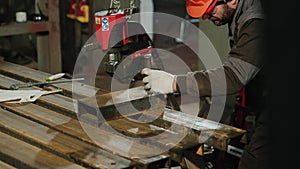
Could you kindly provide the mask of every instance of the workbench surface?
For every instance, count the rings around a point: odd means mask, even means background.
[[[99,116],[85,112],[78,116],[78,112],[89,110],[90,105],[86,104],[83,109],[79,109],[73,101],[74,95],[71,90],[76,88],[76,98],[81,98],[78,100],[89,100],[94,94],[103,99],[108,98],[109,92],[99,89],[78,82],[76,83],[68,83],[52,84],[53,88],[63,89],[63,92],[52,94],[42,96],[34,102],[18,104],[0,103],[0,168],[91,168],[158,168],[168,164],[168,161],[175,157],[173,152],[163,152],[154,156],[148,157],[146,152],[157,151],[166,148],[161,145],[165,143],[163,139],[157,140],[157,143],[151,144],[140,141],[134,143],[134,148],[128,150],[129,144],[126,145],[126,139],[122,138],[122,134],[128,136],[133,133],[138,133],[138,138],[144,138],[150,134],[159,134],[161,127],[170,125],[170,121],[158,122],[162,126],[156,125],[157,121],[152,124],[148,124],[130,123],[130,121],[120,118],[106,117],[111,119],[102,123],[99,128]],[[51,74],[43,72],[19,65],[3,61],[0,61],[0,89],[9,89],[10,85],[16,83],[32,81],[42,81]],[[185,126],[173,126],[176,132],[170,131],[172,137],[178,135],[181,131],[190,134],[191,138],[196,136],[197,132],[187,131]],[[234,128],[226,128],[227,131],[233,129],[236,133],[232,135],[228,134],[222,135],[226,143],[230,137],[236,137],[245,131]],[[108,104],[102,105],[98,103],[99,109],[111,112],[110,116],[115,110]],[[95,131],[98,140],[95,140],[91,134],[87,132],[86,127],[91,131]],[[112,125],[115,131],[119,131],[121,134],[116,134],[109,129]],[[138,126],[140,132],[131,130]],[[31,89],[42,89],[38,87],[31,87]],[[181,145],[172,146],[179,149]],[[83,121],[80,121],[78,117],[82,117]],[[139,98],[139,103],[141,102],[143,98]],[[137,116],[134,113],[132,117]],[[150,142],[155,141],[150,139]]]

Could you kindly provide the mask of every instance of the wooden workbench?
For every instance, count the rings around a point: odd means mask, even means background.
[[[135,149],[129,152],[124,152],[125,146],[105,144],[109,139],[124,144],[120,135],[112,133],[105,127],[113,125],[115,130],[122,131],[128,136],[130,129],[139,126],[140,130],[138,137],[144,137],[157,132],[143,124],[131,123],[127,120],[120,118],[109,117],[108,121],[101,123],[102,127],[99,128],[99,118],[87,112],[82,112],[83,122],[79,120],[77,111],[78,107],[74,106],[72,95],[72,87],[77,89],[75,94],[81,102],[92,98],[91,93],[96,90],[96,98],[100,97],[99,109],[105,110],[111,112],[115,111],[110,104],[103,104],[103,100],[111,98],[111,94],[106,91],[78,82],[74,83],[61,83],[52,85],[53,88],[63,89],[64,92],[42,96],[33,103],[17,104],[0,103],[0,168],[89,168],[157,168],[166,166],[172,158],[177,158],[172,151],[163,153],[150,157],[144,157],[143,152],[159,151],[160,144],[165,143],[164,140],[150,140],[157,143],[151,145],[140,142],[134,142]],[[0,89],[9,89],[10,85],[14,83],[33,81],[42,81],[51,74],[43,72],[19,65],[3,61],[0,61]],[[227,143],[230,138],[235,137],[245,132],[227,125],[226,131],[234,131],[233,135],[221,131],[222,141],[216,143]],[[82,123],[92,131],[97,131],[97,135],[100,140],[94,141],[82,126]],[[168,116],[171,121],[154,121],[153,125],[158,124],[157,128],[168,126],[172,120],[172,116]],[[88,110],[91,105],[85,104],[84,108],[80,107],[79,112]],[[177,125],[174,129],[180,129],[180,131],[186,131],[184,125]],[[189,136],[193,138],[197,137],[196,129],[194,133],[189,131]],[[181,149],[183,145],[173,146],[176,150]],[[145,98],[137,97],[140,102]],[[37,87],[33,87],[30,89],[42,89]],[[178,133],[171,135],[175,137]],[[159,111],[162,107],[158,106]],[[128,102],[127,99],[122,102]],[[119,102],[116,104],[123,104]]]

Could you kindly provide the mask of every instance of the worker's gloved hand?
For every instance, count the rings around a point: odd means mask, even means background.
[[[175,81],[174,81],[176,76],[171,74],[164,71],[159,70],[155,70],[147,68],[144,68],[141,73],[142,74],[147,76],[143,78],[143,82],[145,83],[145,89],[148,90],[153,93],[159,93],[164,94],[173,93],[174,91],[174,87]]]

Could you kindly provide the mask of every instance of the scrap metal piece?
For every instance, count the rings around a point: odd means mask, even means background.
[[[49,91],[33,90],[4,90],[0,89],[0,102],[13,103],[18,103],[33,102],[41,96],[44,95],[60,92],[62,91],[62,89]]]

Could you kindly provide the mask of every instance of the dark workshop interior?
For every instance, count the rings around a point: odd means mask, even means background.
[[[182,74],[192,71],[200,71],[208,68],[198,55],[202,51],[203,35],[205,35],[215,50],[211,53],[219,56],[218,61],[220,65],[226,61],[230,51],[227,25],[216,26],[210,21],[191,17],[186,11],[186,0],[5,0],[0,0],[0,91],[1,95],[0,104],[0,169],[31,169],[36,168],[67,169],[97,169],[233,169],[237,169],[244,147],[248,144],[254,128],[256,115],[251,112],[241,115],[242,96],[238,93],[229,94],[218,99],[207,97],[185,97],[179,94],[149,94],[143,87],[141,68],[150,67],[178,74]],[[220,103],[221,110],[216,120],[209,119],[210,106]],[[140,15],[132,22],[130,15],[142,14],[146,12],[156,14]],[[104,32],[105,26],[104,19],[108,19],[107,29],[111,34]],[[197,113],[190,113],[186,116],[181,115],[196,109]],[[165,15],[177,20],[161,19]],[[132,36],[124,37],[127,30]],[[200,30],[201,34],[194,34],[195,30]],[[160,32],[172,33],[172,37]],[[13,85],[20,89],[14,90]],[[20,15],[25,13],[25,19]],[[149,55],[151,60],[146,61]]]

